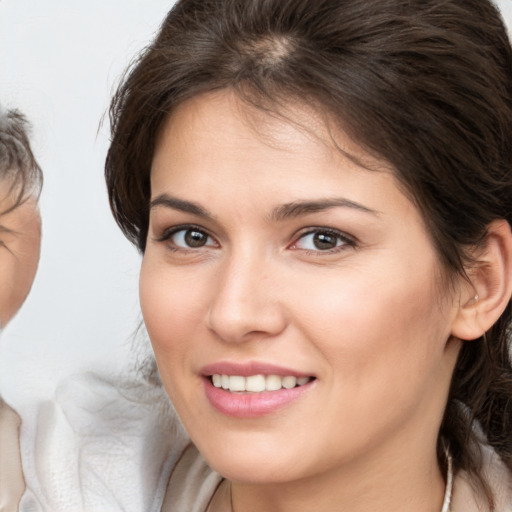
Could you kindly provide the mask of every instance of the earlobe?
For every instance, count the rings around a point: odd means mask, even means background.
[[[461,293],[457,315],[452,326],[452,335],[462,340],[472,340],[481,337],[498,319],[504,311],[512,296],[512,235],[510,225],[504,220],[496,220],[489,225],[485,246],[478,256],[476,265],[468,273],[470,281]]]

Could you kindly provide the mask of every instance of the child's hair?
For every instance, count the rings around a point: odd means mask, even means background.
[[[0,181],[8,183],[10,192],[15,199],[10,206],[9,211],[13,210],[31,196],[38,196],[42,186],[42,172],[32,152],[29,141],[29,125],[24,115],[16,109],[7,110],[0,106]],[[0,213],[7,213],[5,210]]]
[[[512,223],[512,53],[505,26],[495,6],[487,0],[179,0],[163,22],[157,38],[141,55],[121,85],[111,104],[112,143],[106,161],[106,178],[113,214],[126,236],[144,252],[149,223],[150,171],[156,141],[163,123],[180,103],[201,93],[222,89],[234,91],[241,100],[275,115],[286,115],[286,106],[309,104],[371,153],[391,163],[401,187],[419,209],[447,275],[463,274],[473,262],[469,250],[485,242],[487,225],[498,218]],[[480,465],[477,434],[480,430],[508,467],[512,470],[512,374],[509,345],[512,309],[510,302],[500,319],[481,339],[464,343],[455,372],[439,439],[438,453],[442,461],[443,444],[448,442],[456,468],[466,469],[485,488]]]

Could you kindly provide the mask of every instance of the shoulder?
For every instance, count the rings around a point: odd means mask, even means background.
[[[483,464],[483,474],[487,481],[493,494],[495,501],[495,507],[492,512],[512,512],[512,473],[505,465],[495,451],[487,446],[482,446]],[[466,472],[462,471],[455,478],[452,503],[452,512],[487,512],[489,509],[486,499],[482,492],[475,488],[472,484]]]
[[[162,512],[181,512],[185,510],[188,512],[204,512],[207,508],[216,490],[222,481],[222,477],[208,466],[193,444],[189,444],[183,452],[172,472],[167,489],[162,509]]]

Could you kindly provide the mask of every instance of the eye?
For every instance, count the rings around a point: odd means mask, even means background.
[[[305,233],[293,244],[292,249],[301,249],[311,251],[332,251],[336,249],[347,245],[354,246],[354,241],[342,234],[334,230],[322,229],[316,229],[316,230]]]
[[[193,227],[189,227],[187,228],[181,228],[175,229],[165,234],[160,239],[160,241],[166,241],[171,242],[174,247],[182,249],[194,249],[209,246],[217,246],[217,245],[213,238],[200,229]]]

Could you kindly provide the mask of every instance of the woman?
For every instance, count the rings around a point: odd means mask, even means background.
[[[182,0],[170,11],[154,43],[143,53],[119,89],[111,108],[112,142],[105,165],[113,214],[126,235],[143,253],[140,286],[141,306],[164,386],[192,441],[172,472],[162,510],[257,511],[441,511],[512,510],[512,370],[507,346],[512,294],[512,54],[506,31],[495,7],[487,0]]]
[[[18,110],[3,110],[0,106],[0,328],[4,327],[18,311],[28,294],[35,276],[39,259],[41,232],[39,212],[37,203],[42,181],[41,171],[31,151],[27,133],[28,126],[24,117]],[[18,510],[18,504],[24,489],[24,482],[21,465],[19,443],[20,418],[0,397],[0,510],[9,512]]]

